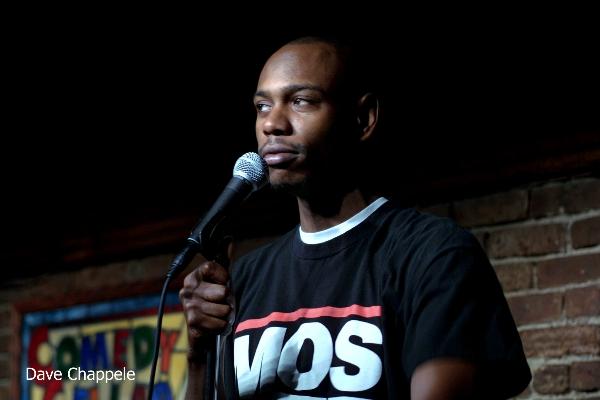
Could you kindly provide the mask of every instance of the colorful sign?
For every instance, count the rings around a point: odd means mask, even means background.
[[[97,400],[146,399],[153,354],[158,296],[153,296],[71,307],[63,309],[25,314],[23,328],[23,350],[21,362],[21,399],[42,400]],[[160,357],[157,365],[153,399],[165,400],[182,398],[185,386],[187,341],[185,320],[176,293],[169,293],[167,300],[167,309],[164,314],[160,347]]]

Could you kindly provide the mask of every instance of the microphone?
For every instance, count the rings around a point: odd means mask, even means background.
[[[249,152],[238,158],[233,169],[233,176],[213,205],[192,230],[187,239],[187,245],[173,260],[167,275],[173,277],[186,267],[196,253],[200,253],[208,260],[214,259],[218,254],[219,238],[216,237],[215,233],[221,222],[225,220],[230,214],[246,200],[250,194],[264,186],[268,181],[268,167],[265,161],[257,153]]]

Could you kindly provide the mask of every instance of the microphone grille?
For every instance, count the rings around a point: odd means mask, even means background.
[[[233,175],[244,179],[253,184],[255,190],[260,188],[268,182],[268,167],[265,161],[256,153],[252,152],[248,152],[239,157],[234,166],[233,171]]]

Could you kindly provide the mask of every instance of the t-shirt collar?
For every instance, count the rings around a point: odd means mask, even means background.
[[[347,220],[339,224],[324,230],[316,232],[305,232],[299,227],[299,233],[301,241],[305,244],[309,244],[311,245],[324,243],[342,235],[357,226],[366,219],[381,206],[389,200],[384,197],[380,197],[359,212]]]

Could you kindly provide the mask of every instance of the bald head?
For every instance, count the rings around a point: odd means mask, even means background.
[[[290,67],[294,64],[298,66],[304,65],[315,74],[319,74],[330,82],[332,93],[346,100],[354,100],[367,93],[377,93],[373,80],[373,75],[368,72],[368,59],[358,48],[337,40],[320,37],[308,36],[299,38],[287,43],[272,55],[264,66],[262,76],[264,75],[266,68],[271,68],[273,64],[285,61]]]
[[[329,96],[333,96],[338,92],[344,68],[343,61],[333,45],[321,42],[313,42],[311,43],[289,43],[278,50],[268,59],[261,73],[258,84],[258,90],[281,88],[285,85],[304,86],[314,88]]]

